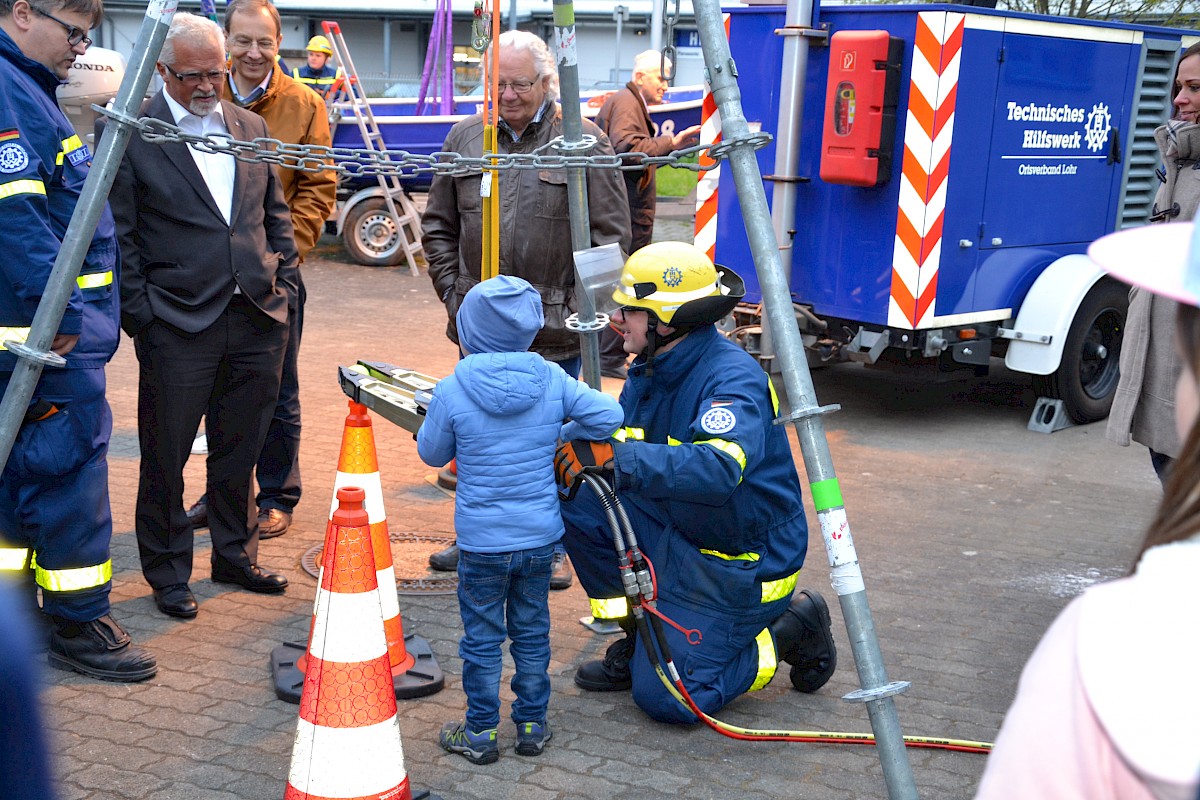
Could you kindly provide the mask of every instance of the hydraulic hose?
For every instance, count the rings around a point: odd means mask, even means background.
[[[601,502],[611,531],[625,593],[639,638],[658,677],[670,694],[709,728],[725,736],[742,741],[776,741],[875,745],[875,735],[868,733],[757,729],[746,728],[723,722],[702,711],[687,691],[677,670],[662,626],[664,620],[683,632],[688,641],[694,644],[700,641],[699,632],[685,630],[654,608],[657,588],[652,563],[640,550],[631,522],[619,498],[604,477],[586,473],[580,477],[593,491]],[[987,755],[992,748],[992,743],[948,738],[905,735],[903,739],[905,747],[939,749]]]

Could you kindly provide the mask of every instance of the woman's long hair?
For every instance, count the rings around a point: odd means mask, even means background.
[[[1148,549],[1157,545],[1185,540],[1200,533],[1200,422],[1194,422],[1182,447],[1180,454],[1173,464],[1158,511],[1146,534],[1137,558]],[[1176,338],[1185,365],[1190,369],[1193,380],[1200,374],[1200,309],[1190,305],[1178,304]]]

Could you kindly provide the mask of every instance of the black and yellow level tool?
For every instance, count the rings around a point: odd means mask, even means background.
[[[422,423],[438,379],[385,362],[360,360],[354,366],[339,366],[339,382],[345,394],[354,401],[363,405],[383,418],[415,434]]]

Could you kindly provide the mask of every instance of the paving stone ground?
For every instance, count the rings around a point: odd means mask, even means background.
[[[819,402],[843,405],[825,421],[890,678],[913,682],[897,702],[901,726],[910,735],[992,740],[1029,652],[1055,615],[1080,588],[1126,570],[1158,492],[1145,451],[1105,443],[1101,425],[1073,428],[1048,436],[1024,430],[1034,399],[1026,378],[1002,371],[986,380],[930,385],[846,365],[815,373]],[[289,534],[261,544],[260,563],[286,573],[292,584],[283,596],[257,596],[208,580],[209,538],[197,534],[193,588],[201,605],[198,618],[184,623],[158,614],[138,566],[132,520],[137,476],[136,363],[126,341],[108,372],[115,423],[111,459],[115,615],[159,659],[158,677],[143,684],[121,686],[47,668],[44,698],[62,799],[125,798],[132,800],[258,800],[283,796],[296,727],[297,707],[274,698],[267,656],[278,643],[306,639],[316,582],[300,568],[300,556],[323,539],[346,408],[336,377],[336,365],[373,357],[440,377],[451,369],[457,357],[444,335],[445,315],[424,274],[414,277],[404,268],[373,269],[349,264],[339,243],[327,238],[304,269],[309,295],[301,360],[304,496]],[[579,586],[552,594],[552,741],[539,759],[515,756],[512,726],[501,726],[502,759],[480,768],[436,746],[437,730],[465,712],[457,645],[461,627],[453,595],[401,596],[405,629],[428,640],[447,678],[443,692],[399,704],[405,765],[414,786],[452,800],[572,798],[671,800],[815,798],[845,800],[887,797],[876,750],[860,745],[737,742],[702,727],[667,726],[647,720],[624,693],[594,694],[577,690],[571,679],[580,661],[601,655],[609,642],[577,622],[588,608]],[[751,728],[868,731],[866,710],[840,698],[859,687],[845,626],[829,582],[821,538],[813,535],[801,584],[824,591],[832,610],[841,667],[828,685],[815,695],[800,695],[782,675],[762,691],[740,698],[719,715],[727,722]],[[411,435],[376,417],[374,428],[390,530],[452,535],[453,500],[428,481],[433,471],[419,463]],[[935,800],[971,797],[985,763],[979,755],[912,748],[908,753],[920,797]],[[203,460],[197,456],[187,468],[189,500],[201,492]],[[664,236],[684,238],[691,222],[663,218]]]

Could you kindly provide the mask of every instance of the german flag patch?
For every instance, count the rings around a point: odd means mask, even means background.
[[[8,130],[0,131],[0,143],[11,141],[20,138],[20,132],[16,129],[10,129]]]

